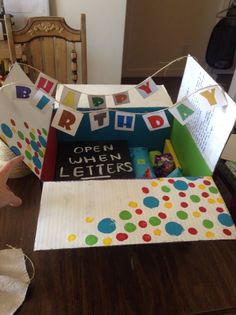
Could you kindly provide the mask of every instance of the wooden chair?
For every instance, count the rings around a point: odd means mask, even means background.
[[[85,14],[81,14],[81,30],[76,30],[68,26],[63,17],[29,17],[25,26],[25,27],[19,30],[12,30],[12,24],[10,15],[5,15],[4,17],[5,23],[11,62],[13,63],[16,61],[31,65],[46,74],[57,80],[61,83],[87,83],[87,63],[86,40],[86,18]],[[38,73],[34,72],[31,67],[24,66],[25,71],[34,82],[37,77]],[[21,56],[16,55],[16,47],[20,52]],[[80,63],[78,63],[78,51],[80,55]]]

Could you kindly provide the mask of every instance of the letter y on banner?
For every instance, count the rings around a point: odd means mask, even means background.
[[[155,83],[152,79],[153,78],[149,78],[136,87],[136,90],[140,93],[143,98],[146,98],[156,92],[158,89],[157,85]]]
[[[62,105],[60,105],[54,117],[51,125],[55,128],[69,134],[74,136],[80,124],[83,117],[83,115],[81,112],[77,111],[74,110]]]

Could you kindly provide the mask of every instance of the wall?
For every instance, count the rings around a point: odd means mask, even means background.
[[[87,41],[88,73],[88,83],[95,84],[119,84],[121,81],[123,47],[126,4],[126,0],[101,0],[97,1],[91,0],[50,0],[50,15],[63,16],[67,22],[71,27],[78,28],[80,27],[80,13],[86,13]]]
[[[208,42],[212,30],[217,21],[216,14],[229,4],[230,0],[200,0],[196,1],[182,0],[148,0],[144,1],[140,0],[127,0],[127,9],[126,28],[124,44],[123,73],[123,77],[145,77],[151,75],[170,61],[189,53],[197,58],[198,62],[205,67],[205,55]],[[182,75],[184,64],[183,62],[174,65],[167,71],[161,73],[161,76],[175,76]]]

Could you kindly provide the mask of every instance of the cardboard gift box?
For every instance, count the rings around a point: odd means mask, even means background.
[[[52,114],[47,109],[52,99],[48,94],[42,99],[42,87],[36,91],[29,107],[43,116],[43,125],[38,121],[34,121],[36,132],[31,131],[23,116],[22,122],[29,134],[22,148],[18,145],[17,150],[26,155],[25,162],[44,183],[34,250],[62,248],[134,244],[221,239],[235,239],[236,233],[234,224],[220,193],[211,176],[234,124],[236,115],[236,106],[234,102],[190,55],[186,65],[177,101],[173,104],[164,86],[156,86],[150,77],[139,85],[126,90],[121,85],[119,90],[106,92],[106,86],[84,86],[60,86],[57,90],[56,100],[59,101]],[[155,150],[171,152],[181,169],[182,177],[174,177],[143,179],[110,179],[98,180],[94,178],[89,180],[55,181],[55,168],[61,143],[90,143],[94,141],[118,141],[125,139],[130,147],[147,147],[149,151]],[[17,130],[19,115],[17,121],[9,117],[16,125],[11,126],[5,122],[2,136],[7,143],[9,137],[17,133],[19,142],[19,130],[11,131],[13,127]],[[76,94],[79,105],[76,109],[62,102],[65,89],[67,94],[72,93]],[[105,156],[99,158],[92,156],[94,162],[109,159]],[[146,95],[145,86],[150,83],[150,95]],[[103,120],[98,120],[97,113],[102,114]],[[74,167],[78,167],[78,160]]]

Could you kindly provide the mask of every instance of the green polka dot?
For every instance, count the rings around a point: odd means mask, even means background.
[[[132,223],[126,223],[124,227],[125,230],[130,233],[135,231],[136,229],[136,225],[135,225]]]
[[[46,135],[47,137],[47,132],[45,128],[42,128],[42,130],[45,136]]]
[[[156,226],[160,225],[161,221],[159,218],[155,217],[150,217],[149,222],[152,226]]]
[[[129,211],[125,210],[124,210],[119,213],[119,217],[123,220],[129,220],[132,216],[132,215]]]
[[[200,202],[200,200],[201,200],[199,196],[195,195],[191,195],[190,198],[192,201],[198,203],[196,202]]]
[[[24,140],[24,135],[21,131],[17,131],[19,132],[17,133],[20,139],[23,140]]]
[[[209,229],[213,228],[214,224],[212,221],[208,220],[203,220],[203,222],[202,222],[204,226],[205,227]]]
[[[178,218],[182,220],[186,220],[188,217],[188,216],[187,212],[186,212],[182,210],[181,210],[176,213]]]
[[[42,150],[39,150],[38,153],[40,156],[40,157],[44,157],[44,154]]]
[[[30,152],[26,150],[25,149],[25,154],[28,159],[31,160],[32,160],[32,156]]]
[[[30,131],[30,136],[32,140],[35,140],[35,135],[31,132]]]
[[[94,235],[88,235],[85,240],[86,244],[91,246],[96,244],[98,240],[98,238]]]
[[[210,186],[212,187],[209,187],[209,191],[214,194],[217,194],[218,193],[218,189],[214,186]]]
[[[167,193],[170,192],[171,189],[167,186],[162,186],[161,189],[162,191]]]

